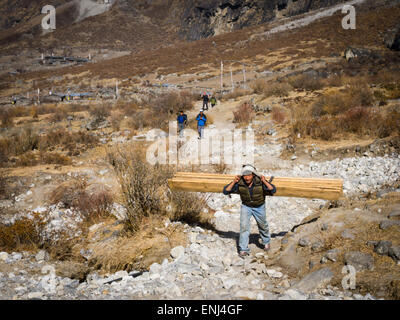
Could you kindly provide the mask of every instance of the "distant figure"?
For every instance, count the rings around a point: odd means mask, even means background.
[[[209,94],[208,96],[207,92],[204,92],[202,96],[203,100],[203,105],[202,109],[204,110],[208,110]]]
[[[197,122],[198,122],[197,126],[199,135],[198,139],[202,139],[204,135],[204,126],[206,125],[207,119],[206,115],[204,114],[202,109],[201,108],[200,112],[196,118]]]
[[[212,109],[216,104],[217,101],[216,100],[215,96],[213,95],[210,100],[211,105]]]
[[[183,138],[183,131],[185,127],[187,124],[187,115],[182,111],[180,111],[180,113],[177,118],[178,126],[179,137]]]

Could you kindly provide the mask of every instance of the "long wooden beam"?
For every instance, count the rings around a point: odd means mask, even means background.
[[[338,200],[343,193],[343,180],[339,179],[326,179],[310,178],[288,177],[275,177],[273,183],[277,189],[275,196],[310,198],[316,198],[330,200]],[[234,179],[235,175],[230,175],[203,173],[181,172],[177,172],[173,178],[168,180],[169,187],[173,190],[179,191],[196,192],[203,192],[222,193],[223,187],[229,183]],[[271,177],[265,177],[268,179]]]

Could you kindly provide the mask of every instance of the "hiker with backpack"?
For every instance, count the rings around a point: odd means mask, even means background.
[[[204,114],[202,109],[201,108],[200,112],[196,118],[198,131],[199,135],[198,139],[199,139],[203,138],[204,134],[204,128],[206,124],[207,120],[207,118],[205,114]]]
[[[208,110],[209,94],[208,96],[207,92],[203,92],[202,99],[203,97],[203,105],[202,109],[204,110]]]
[[[183,138],[183,131],[185,127],[187,124],[187,116],[181,109],[180,113],[177,118],[178,126],[179,137]]]
[[[263,249],[267,252],[270,248],[270,235],[268,223],[266,219],[265,196],[272,196],[276,191],[276,187],[270,183],[272,179],[268,182],[263,175],[258,174],[254,166],[250,165],[243,165],[241,175],[237,175],[234,180],[223,188],[224,195],[239,194],[242,202],[240,217],[239,253],[240,257],[248,256],[250,251],[248,247],[250,232],[250,219],[252,215],[257,223],[259,232],[263,245]]]
[[[210,103],[212,108],[215,106],[217,101],[216,100],[215,96],[213,94],[210,100]]]

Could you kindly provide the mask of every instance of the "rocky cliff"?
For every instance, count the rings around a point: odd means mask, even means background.
[[[184,8],[181,19],[180,35],[188,40],[195,40],[243,28],[243,27],[255,25],[274,20],[275,18],[288,17],[342,2],[344,0],[243,0],[191,0],[184,3]]]

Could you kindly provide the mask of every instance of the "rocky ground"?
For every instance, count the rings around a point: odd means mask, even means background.
[[[49,261],[49,255],[43,251],[35,254],[26,252],[8,254],[3,251],[0,255],[0,295],[2,299],[221,299],[381,299],[367,292],[362,295],[356,290],[344,290],[340,284],[335,285],[329,284],[338,274],[329,262],[361,264],[361,270],[374,268],[372,254],[383,250],[388,259],[395,262],[399,260],[397,237],[390,243],[379,244],[380,239],[370,238],[371,253],[351,252],[339,259],[337,251],[330,249],[314,239],[318,231],[312,230],[304,231],[304,227],[298,225],[316,215],[321,219],[311,224],[340,234],[343,239],[358,239],[356,227],[350,228],[347,218],[354,214],[359,214],[366,208],[338,208],[326,211],[333,205],[325,200],[276,197],[267,198],[267,215],[272,236],[272,250],[267,253],[259,248],[255,221],[252,222],[251,255],[244,259],[237,256],[240,198],[235,195],[228,197],[221,194],[212,194],[208,200],[209,207],[216,211],[214,215],[215,230],[206,230],[184,224],[184,231],[187,236],[189,245],[176,247],[171,250],[170,257],[151,265],[148,271],[143,273],[121,271],[103,276],[93,271],[82,281],[73,278],[57,275],[58,261]],[[400,166],[400,157],[393,155],[373,158],[365,156],[322,162],[315,161],[304,165],[290,159],[290,169],[273,170],[265,173],[282,176],[340,177],[344,179],[344,193],[347,199],[369,192],[379,192],[377,199],[384,199],[389,194],[400,195],[400,189],[395,184]],[[74,224],[81,218],[54,205],[41,211],[49,212],[49,232],[63,228],[74,230]],[[383,231],[398,228],[398,209],[394,209],[389,220],[378,214],[387,212],[388,205],[378,207],[372,218]],[[346,210],[350,211],[348,215],[339,222],[335,221]],[[314,251],[324,258],[316,259],[313,255]],[[311,253],[301,252],[309,247]],[[393,267],[399,269],[398,261]],[[292,258],[293,252],[297,254],[296,258]]]

